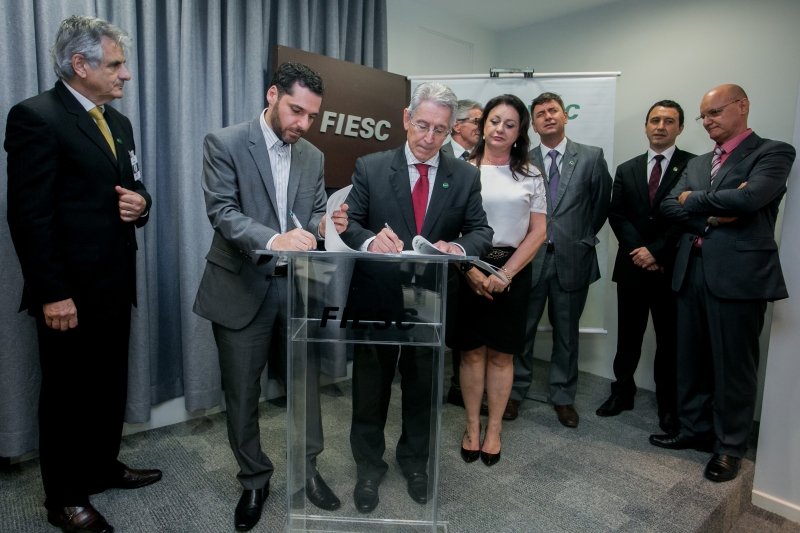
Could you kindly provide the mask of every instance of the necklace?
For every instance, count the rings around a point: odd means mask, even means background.
[[[504,161],[500,162],[496,162],[491,159],[488,155],[484,154],[483,159],[484,161],[489,163],[490,165],[497,166],[505,166],[509,164],[510,160],[510,154],[506,157]]]

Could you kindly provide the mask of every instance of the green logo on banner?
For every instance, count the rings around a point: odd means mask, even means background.
[[[570,104],[566,106],[565,113],[566,113],[569,120],[573,120],[577,118],[578,114],[576,113],[572,115],[570,115],[570,110],[575,109],[579,110],[581,108],[580,105],[576,104]]]

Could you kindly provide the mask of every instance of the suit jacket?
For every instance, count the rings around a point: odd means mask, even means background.
[[[595,247],[599,240],[596,235],[601,229],[606,221],[612,187],[612,180],[601,148],[575,143],[567,139],[556,198],[551,198],[548,185],[546,191],[548,211],[548,235],[552,234],[555,245],[555,262],[558,279],[564,290],[571,291],[584,288],[600,278],[600,274]],[[533,279],[535,284],[539,279],[546,249],[546,244],[541,247],[533,261]],[[544,166],[540,144],[530,151],[532,161],[547,177],[548,173]]]
[[[411,195],[410,181],[404,145],[397,149],[371,154],[358,159],[352,179],[353,187],[347,199],[349,220],[348,227],[341,235],[350,248],[359,249],[364,242],[381,231],[387,222],[402,242],[406,250],[412,249],[412,239],[417,234]],[[421,234],[432,243],[442,240],[461,244],[467,255],[484,256],[491,250],[493,233],[482,206],[480,172],[476,167],[455,158],[441,156]],[[396,290],[401,282],[396,268],[363,261],[356,264],[348,306],[391,308],[402,307],[400,291]]]
[[[447,156],[452,158],[456,157],[453,151],[453,148],[449,136],[448,139],[445,141],[440,150],[440,153]]]
[[[26,309],[34,316],[42,313],[41,304],[72,298],[80,314],[89,307],[95,309],[112,300],[128,299],[136,306],[135,270],[137,245],[134,226],[143,226],[149,217],[141,217],[134,223],[123,222],[120,217],[116,184],[142,195],[147,204],[145,213],[149,213],[152,201],[142,182],[135,181],[129,153],[136,153],[131,122],[111,106],[105,106],[105,118],[116,144],[116,158],[93,118],[60,80],[53,88],[14,106],[9,112],[4,146],[8,154],[8,223],[25,281],[20,311]]]
[[[712,293],[718,298],[776,300],[788,297],[779,259],[777,243],[774,238],[775,223],[781,201],[786,191],[786,184],[796,153],[791,145],[778,141],[763,139],[751,132],[730,154],[718,172],[712,186],[710,176],[713,153],[704,154],[690,161],[675,187],[663,202],[661,208],[663,215],[681,228],[683,232],[679,238],[672,285],[673,290],[679,291],[685,279],[691,248],[698,235],[702,235],[703,265],[707,284]],[[708,216],[739,217],[734,222],[710,228],[705,232]],[[683,191],[693,191],[682,206],[677,199]],[[746,187],[738,189],[746,181]]]
[[[677,182],[687,163],[695,155],[676,148],[666,171],[663,175],[652,205],[649,196],[647,167],[648,163],[648,153],[643,154],[623,163],[617,167],[608,217],[611,227],[619,241],[619,245],[612,277],[614,282],[629,282],[642,279],[647,275],[647,271],[633,263],[630,254],[635,248],[646,247],[660,265],[671,275],[675,252],[675,245],[682,230],[665,219],[660,213],[661,202]]]
[[[265,249],[269,240],[280,231],[275,188],[268,151],[260,125],[260,113],[255,119],[208,134],[204,139],[202,184],[208,216],[214,231],[211,247],[206,257],[207,262],[193,308],[195,314],[232,329],[240,329],[252,321],[266,294],[276,262],[277,255],[255,255],[252,251]],[[288,213],[292,210],[305,229],[315,234],[326,209],[326,196],[324,186],[324,156],[315,146],[301,138],[291,146],[291,162],[287,196],[287,229],[295,228]]]

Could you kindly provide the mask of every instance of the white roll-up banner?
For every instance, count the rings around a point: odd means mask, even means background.
[[[619,72],[602,73],[558,73],[534,74],[532,78],[517,76],[490,77],[485,75],[443,76],[428,76],[410,77],[412,92],[422,82],[435,81],[449,86],[459,99],[472,99],[484,104],[492,98],[501,94],[514,94],[529,106],[533,99],[543,92],[554,92],[562,97],[568,117],[566,135],[575,142],[602,147],[610,171],[614,169],[613,155],[615,102],[616,83]],[[581,331],[589,333],[605,333],[604,307],[608,256],[609,227],[607,223],[598,235],[600,242],[596,247],[602,279],[590,287],[586,306],[580,321]],[[540,324],[540,329],[546,330],[550,327],[546,312]],[[539,144],[538,136],[530,130],[532,147]]]

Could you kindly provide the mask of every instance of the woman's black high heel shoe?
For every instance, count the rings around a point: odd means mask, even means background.
[[[480,449],[480,457],[482,461],[485,465],[490,467],[499,462],[501,455],[501,451],[499,451],[495,454],[487,453]],[[463,455],[463,447],[462,449],[462,457]]]
[[[461,451],[461,457],[466,463],[470,463],[476,461],[482,454],[481,449],[475,450],[469,450],[465,449],[462,444]],[[464,435],[467,436],[468,434],[467,430],[465,430]],[[463,442],[463,436],[462,439]]]

